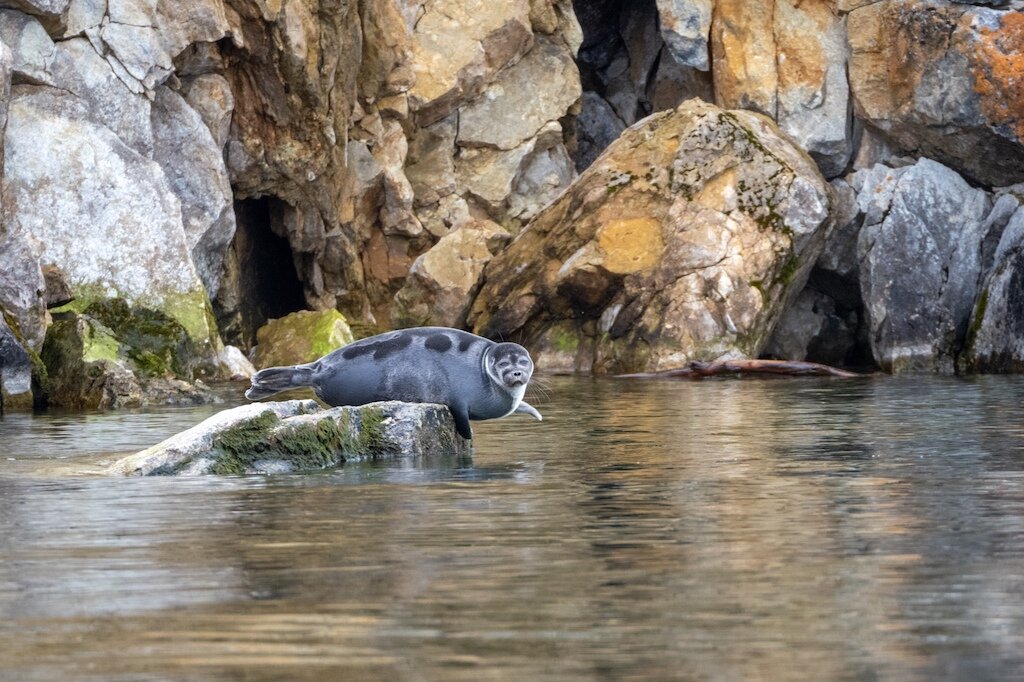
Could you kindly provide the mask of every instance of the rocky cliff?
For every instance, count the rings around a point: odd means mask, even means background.
[[[660,368],[691,359],[760,355],[879,366],[889,371],[1016,371],[1024,365],[1024,298],[1018,290],[1024,172],[1024,3],[1014,1],[864,0],[508,0],[0,0],[0,115],[3,162],[0,194],[0,382],[9,407],[95,393],[111,404],[132,403],[114,388],[218,375],[224,343],[251,350],[264,323],[300,310],[339,310],[358,332],[395,326],[449,324],[519,338],[542,349],[551,367],[601,372]],[[122,311],[145,324],[127,325]]]

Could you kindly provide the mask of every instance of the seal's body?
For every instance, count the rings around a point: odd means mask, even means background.
[[[468,439],[472,437],[469,420],[496,419],[519,411],[541,418],[536,410],[522,401],[534,365],[526,349],[514,343],[497,343],[460,330],[440,327],[423,327],[380,334],[345,346],[310,364],[263,369],[254,375],[246,397],[255,400],[295,387],[312,386],[320,399],[332,406],[349,405],[356,406],[383,400],[444,404],[451,410],[460,436]]]

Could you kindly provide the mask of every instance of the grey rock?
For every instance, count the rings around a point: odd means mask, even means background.
[[[974,308],[964,352],[959,363],[959,370],[966,372],[990,372],[995,373],[1024,372],[1024,209],[1018,205],[1002,230],[998,244],[992,255],[994,265],[983,281]],[[996,205],[1003,204],[1004,212],[1009,203],[1001,200]]]
[[[576,120],[578,147],[576,157],[576,169],[581,172],[591,165],[606,147],[616,140],[626,127],[625,123],[607,101],[593,91],[587,91],[583,93],[581,111]]]
[[[152,113],[152,124],[154,140],[154,160],[160,165],[173,191],[181,202],[181,215],[186,241],[198,274],[211,298],[218,292],[225,253],[235,233],[235,221],[232,190],[221,150],[201,116],[179,95],[161,85],[157,90]]]
[[[234,100],[230,85],[224,77],[218,74],[202,74],[189,83],[185,92],[185,99],[200,116],[212,134],[217,149],[223,149],[228,140],[232,115],[234,107]]]
[[[703,71],[710,70],[708,41],[712,17],[712,0],[656,0],[661,29],[661,34],[666,46],[680,64],[693,67]]]
[[[835,302],[830,296],[806,287],[781,317],[777,326],[763,352],[764,356],[777,359],[818,362],[831,365],[843,365],[857,342],[857,316],[844,316],[839,313]]]
[[[985,192],[971,188],[958,174],[937,162],[923,159],[913,166],[895,171],[878,166],[859,183],[866,217],[858,239],[861,292],[864,301],[874,359],[883,369],[896,373],[921,371],[952,373],[956,355],[966,334],[981,267],[981,246],[991,203]]]
[[[437,454],[469,454],[471,443],[457,436],[450,412],[442,405],[383,402],[356,407],[340,407],[324,410],[313,399],[280,402],[255,403],[223,411],[199,424],[152,447],[116,462],[109,470],[109,474],[126,476],[276,473],[328,468],[350,461],[412,457]]]

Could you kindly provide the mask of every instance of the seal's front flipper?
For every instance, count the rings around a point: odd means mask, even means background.
[[[521,401],[513,413],[520,413],[527,414],[533,417],[538,421],[542,421],[543,419],[541,414],[533,407],[524,401]]]
[[[451,405],[449,408],[455,422],[457,432],[463,438],[467,440],[472,440],[472,430],[470,425],[468,408],[464,406]]]

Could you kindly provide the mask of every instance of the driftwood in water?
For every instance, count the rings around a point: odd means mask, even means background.
[[[843,378],[852,378],[865,376],[819,363],[795,361],[737,359],[706,362],[693,361],[684,367],[656,372],[617,375],[621,378],[688,378],[695,379],[734,374],[764,374],[798,376],[827,376]]]

